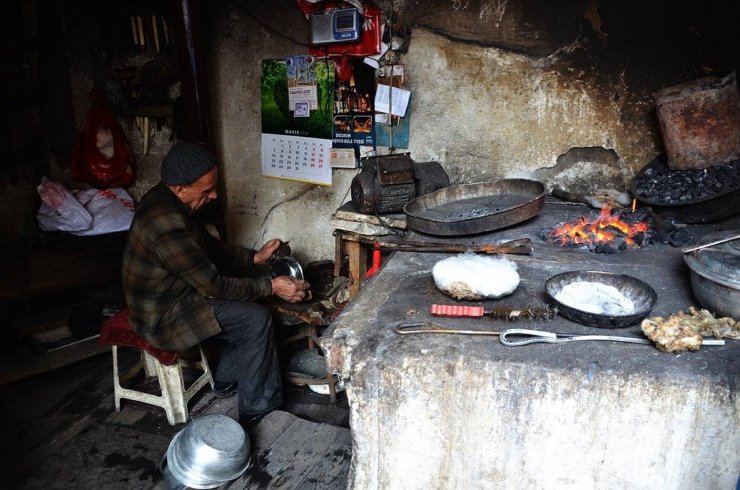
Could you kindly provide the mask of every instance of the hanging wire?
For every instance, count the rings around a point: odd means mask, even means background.
[[[245,6],[243,1],[231,0],[231,3],[239,7],[241,11],[251,18],[255,22],[273,33],[298,45],[309,47],[313,47],[313,45],[307,42],[299,40],[264,22],[257,17],[249,8]]]
[[[396,149],[394,145],[393,132],[393,123],[392,106],[393,96],[392,98],[393,90],[393,82],[395,67],[395,56],[393,62],[390,66],[391,71],[389,81],[390,86],[389,89],[389,107],[388,112],[389,134],[389,141],[390,145],[388,153],[393,154]],[[391,0],[391,9],[389,19],[389,50],[392,49],[393,43],[393,27],[395,12],[395,2]]]

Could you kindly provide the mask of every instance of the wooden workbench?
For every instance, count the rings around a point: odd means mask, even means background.
[[[390,214],[378,216],[360,213],[356,211],[351,200],[338,208],[330,221],[334,229],[335,242],[335,277],[339,276],[344,262],[344,257],[347,257],[348,266],[350,297],[354,297],[359,291],[368,268],[368,263],[374,241],[380,239],[394,241],[402,239],[406,229],[406,220],[404,214]]]

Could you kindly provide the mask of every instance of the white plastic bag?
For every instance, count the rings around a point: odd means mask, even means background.
[[[89,229],[93,221],[92,216],[75,197],[72,193],[60,184],[43,177],[42,181],[37,190],[42,200],[42,204],[37,213],[37,218],[41,229],[45,231],[60,231],[77,232]]]
[[[86,236],[124,231],[129,229],[134,215],[134,203],[130,195],[123,188],[112,188],[104,190],[90,189],[80,192],[77,196],[78,200],[93,217],[91,228],[81,231],[73,231],[72,234]]]

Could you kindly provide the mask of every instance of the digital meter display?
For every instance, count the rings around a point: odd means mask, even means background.
[[[354,12],[338,12],[335,18],[335,26],[337,31],[356,30],[355,21],[355,16]]]

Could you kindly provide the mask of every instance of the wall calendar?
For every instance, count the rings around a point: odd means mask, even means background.
[[[334,69],[333,62],[303,55],[277,60],[265,60],[262,65],[261,102],[262,129],[261,156],[263,176],[330,186],[332,181],[331,161]]]
[[[330,153],[332,141],[315,138],[285,135],[262,134],[262,164],[263,176],[308,182],[321,185],[331,185],[331,176]]]

